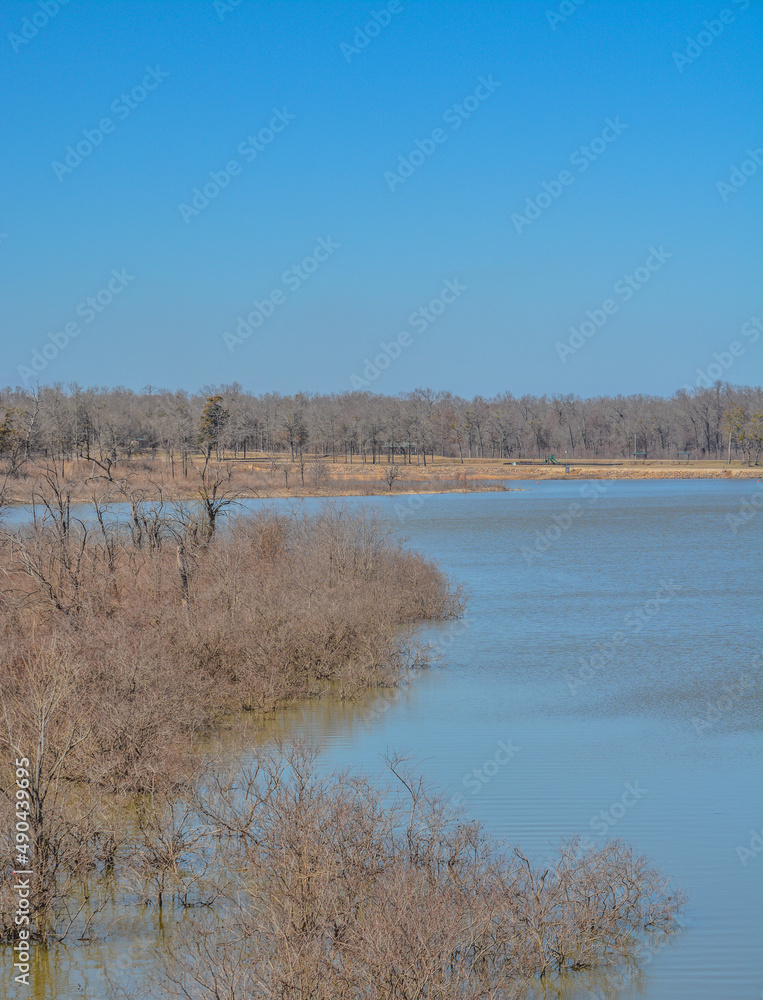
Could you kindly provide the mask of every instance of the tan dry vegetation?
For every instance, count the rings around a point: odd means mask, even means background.
[[[176,906],[210,916],[183,921],[184,936],[164,939],[165,977],[154,986],[162,997],[292,1000],[520,997],[530,981],[591,968],[629,956],[646,933],[670,931],[681,901],[658,872],[620,843],[588,851],[575,842],[562,846],[557,862],[539,867],[521,853],[493,845],[477,824],[463,821],[398,758],[389,759],[390,787],[359,775],[321,775],[313,754],[299,747],[268,752],[260,747],[202,763],[201,736],[228,715],[326,691],[345,696],[395,681],[423,657],[407,632],[416,622],[459,615],[463,602],[434,565],[404,549],[368,518],[331,503],[312,518],[262,512],[221,525],[219,515],[236,497],[229,478],[210,468],[192,506],[116,483],[92,497],[87,517],[70,504],[87,486],[48,466],[36,483],[33,522],[1,533],[0,682],[4,755],[28,759],[33,888],[30,904],[33,936],[39,941],[106,934],[115,908]],[[2,787],[0,853],[6,872],[15,866],[13,782]],[[0,887],[0,936],[13,940],[15,896],[9,880]],[[130,515],[118,522],[108,515],[107,500],[128,501]]]
[[[147,995],[198,1000],[211,996],[236,1000],[407,1000],[413,998],[496,1000],[522,996],[531,982],[616,962],[631,953],[644,934],[670,931],[681,901],[658,872],[626,846],[615,842],[587,850],[576,841],[563,845],[554,861],[540,868],[516,848],[511,852],[487,838],[477,823],[466,822],[425,785],[403,758],[388,759],[390,785],[352,774],[320,775],[313,753],[298,747],[260,755],[253,765],[230,772],[219,771],[196,794],[198,828],[216,843],[215,854],[233,874],[217,912],[194,922],[166,960],[164,977]]]
[[[126,522],[109,521],[103,495],[97,505],[73,515],[70,498],[81,487],[56,480],[32,523],[0,536],[0,570],[4,582],[1,608],[3,697],[21,703],[28,685],[45,674],[42,664],[58,664],[71,685],[71,700],[85,711],[94,737],[86,742],[101,769],[99,780],[141,787],[152,772],[166,773],[164,754],[169,750],[187,751],[188,740],[230,710],[271,708],[281,700],[312,694],[334,681],[333,690],[346,697],[375,684],[394,682],[411,662],[401,625],[460,614],[461,600],[433,564],[403,548],[370,519],[334,505],[311,517],[284,516],[265,511],[213,530],[202,508],[156,506],[142,493]],[[151,762],[156,746],[162,746],[161,767]],[[125,491],[111,493],[109,499],[124,500]]]
[[[0,698],[3,714],[0,738],[5,754],[31,759],[31,824],[40,882],[36,903],[41,938],[69,926],[71,886],[95,864],[104,844],[118,838],[112,829],[97,826],[104,794],[154,794],[189,782],[201,759],[199,737],[227,715],[244,710],[269,710],[282,701],[326,691],[348,698],[375,685],[393,684],[425,655],[407,640],[407,627],[424,620],[459,615],[463,601],[433,564],[401,547],[370,520],[333,505],[313,517],[285,517],[266,512],[221,526],[205,504],[168,507],[134,493],[130,517],[119,523],[110,517],[103,496],[75,515],[70,501],[83,484],[61,478],[51,467],[37,485],[34,522],[0,534],[0,637]],[[3,856],[11,857],[11,787],[3,787]],[[11,897],[6,883],[0,908],[7,934]],[[125,500],[124,489],[108,498]],[[230,499],[218,492],[218,505]]]
[[[428,458],[426,467],[414,456],[412,464],[394,463],[398,471],[390,487],[388,480],[390,465],[385,459],[377,462],[333,462],[321,456],[302,456],[302,466],[283,455],[271,456],[256,454],[245,460],[226,458],[209,466],[225,490],[240,498],[319,497],[486,491],[503,490],[507,482],[521,486],[522,481],[573,479],[680,479],[729,478],[760,479],[761,469],[738,462],[655,460],[645,462],[569,459],[569,472],[562,466],[527,460],[517,462],[483,459]],[[165,459],[142,456],[114,463],[107,476],[84,460],[57,463],[62,478],[78,484],[71,500],[87,502],[94,496],[113,498],[115,491],[163,497],[166,501],[198,501],[203,484],[204,459],[187,459],[187,476],[182,474],[179,463],[169,464]],[[28,462],[3,481],[0,491],[0,504],[32,503],[40,481],[40,469]]]

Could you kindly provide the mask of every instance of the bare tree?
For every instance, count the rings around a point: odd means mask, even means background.
[[[3,788],[3,795],[23,805],[22,815],[28,830],[28,838],[17,832],[15,850],[20,853],[25,844],[28,848],[12,867],[18,868],[21,860],[28,859],[27,867],[33,874],[29,880],[30,923],[33,934],[37,939],[64,938],[86,905],[87,897],[72,892],[88,865],[89,841],[93,832],[85,816],[76,818],[67,800],[68,782],[82,772],[92,732],[84,713],[76,708],[79,701],[75,675],[69,654],[53,641],[32,658],[23,661],[12,685],[5,684],[1,699],[4,727],[0,734],[0,742],[17,762],[17,785],[25,794],[20,798],[12,788]]]
[[[233,471],[230,465],[223,468],[218,466],[210,470],[207,460],[204,467],[200,472],[200,482],[196,492],[202,516],[202,539],[208,543],[214,536],[219,515],[226,509],[240,502],[240,491],[233,489],[229,486]]]
[[[395,481],[404,478],[404,473],[401,467],[395,463],[384,467],[383,476],[384,481],[386,482],[390,491],[391,491]]]

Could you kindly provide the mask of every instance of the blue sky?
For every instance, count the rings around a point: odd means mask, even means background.
[[[761,278],[761,3],[742,0],[703,2],[476,2],[257,2],[13,0],[0,9],[3,85],[0,244],[2,315],[0,384],[66,383],[187,388],[237,381],[254,392],[342,392],[358,386],[389,394],[425,385],[458,393],[671,393],[721,358],[732,359],[722,376],[735,383],[759,382],[760,340],[739,333],[750,318],[763,316]]]

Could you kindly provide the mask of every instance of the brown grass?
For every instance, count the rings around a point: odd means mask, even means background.
[[[387,462],[333,462],[321,456],[306,457],[303,483],[299,464],[284,456],[255,455],[246,460],[228,458],[214,468],[223,470],[227,489],[238,497],[331,497],[351,495],[389,495],[413,493],[499,490],[506,481],[569,479],[759,478],[763,469],[740,462],[702,461],[650,460],[646,462],[569,459],[570,469],[526,459],[517,464],[504,460],[480,459],[428,458],[426,467],[414,457],[412,465],[397,463],[400,473],[390,488],[387,479],[390,467]],[[85,461],[67,461],[57,465],[59,478],[77,484],[71,499],[89,501],[93,495],[109,498],[122,488],[132,495],[142,492],[169,500],[198,501],[204,462],[198,458],[190,460],[188,477],[182,475],[176,462],[174,478],[166,460],[141,456],[117,462],[110,470],[111,479]],[[27,462],[12,478],[4,480],[0,469],[0,503],[31,503],[40,483],[40,469]]]

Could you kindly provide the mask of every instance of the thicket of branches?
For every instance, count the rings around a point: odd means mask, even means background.
[[[424,388],[395,397],[356,392],[333,395],[252,395],[237,384],[205,387],[200,393],[173,392],[149,387],[139,394],[128,390],[54,385],[32,390],[0,390],[0,455],[11,470],[32,457],[54,460],[90,458],[107,472],[117,461],[139,455],[164,456],[172,474],[187,474],[189,455],[245,455],[254,451],[287,456],[297,462],[307,451],[336,460],[388,461],[435,454],[459,458],[532,458],[554,452],[582,458],[625,458],[636,450],[654,458],[675,458],[678,452],[691,452],[694,458],[731,458],[756,464],[763,449],[763,393],[760,388],[716,383],[712,387],[678,391],[670,398],[639,395],[582,399],[573,395],[475,397],[472,401]]]
[[[140,906],[207,914],[182,920],[183,935],[164,938],[164,972],[146,995],[237,1000],[324,1000],[519,997],[532,979],[600,966],[632,955],[644,936],[669,933],[681,902],[658,872],[621,843],[589,850],[574,842],[563,845],[555,862],[538,867],[520,851],[505,852],[428,790],[403,759],[389,759],[390,785],[358,775],[326,776],[305,748],[265,749],[243,744],[212,760],[208,735],[221,720],[327,690],[344,697],[397,681],[427,656],[411,639],[409,625],[460,615],[463,601],[433,564],[401,547],[369,518],[330,504],[314,517],[265,513],[221,521],[218,515],[235,501],[212,464],[205,468],[197,503],[175,503],[124,482],[101,488],[89,505],[72,505],[86,487],[50,464],[37,470],[31,522],[0,530],[0,746],[4,759],[26,761],[25,803],[32,877],[29,904],[32,936],[37,942],[105,936],[112,921]],[[0,788],[0,860],[5,874],[14,870],[19,850],[17,795],[10,766]],[[10,942],[18,932],[13,878],[0,882],[0,941]]]
[[[167,959],[157,995],[195,1000],[216,997],[239,1000],[407,1000],[411,998],[497,1000],[520,997],[534,980],[613,964],[631,955],[645,937],[669,933],[682,901],[659,872],[624,844],[612,843],[586,850],[576,840],[562,845],[553,862],[539,867],[517,848],[511,851],[491,841],[477,823],[465,821],[428,789],[404,759],[388,758],[391,786],[352,773],[324,776],[316,769],[314,755],[298,747],[262,756],[243,771],[219,773],[195,794],[194,807],[199,829],[216,844],[216,853],[236,875],[226,890],[227,905],[193,925]]]
[[[413,622],[459,615],[462,600],[432,563],[402,548],[370,519],[333,505],[313,517],[283,516],[267,512],[218,525],[205,504],[175,505],[125,488],[74,508],[70,495],[80,487],[50,466],[38,480],[31,523],[0,530],[0,742],[5,760],[30,759],[31,835],[35,848],[35,928],[39,938],[65,933],[84,903],[88,874],[113,861],[119,838],[115,824],[104,818],[104,802],[115,794],[152,796],[185,786],[201,759],[200,737],[225,716],[239,711],[271,709],[283,701],[326,690],[348,698],[379,684],[393,684],[425,656],[407,636]],[[13,851],[13,785],[7,786],[3,777],[2,856],[9,862]],[[0,898],[0,934],[11,935],[13,894],[5,881]],[[110,509],[109,500],[127,502],[119,518]],[[217,507],[230,499],[218,494]]]

